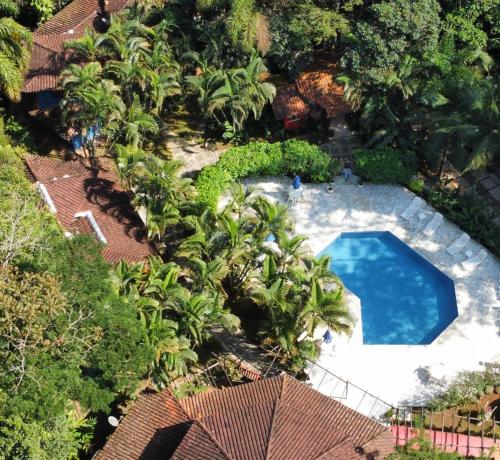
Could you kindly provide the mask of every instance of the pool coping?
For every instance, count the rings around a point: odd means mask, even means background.
[[[428,267],[433,271],[437,271],[440,275],[446,278],[452,284],[456,314],[454,317],[430,343],[422,344],[368,344],[363,342],[362,321],[362,303],[359,297],[345,286],[344,282],[342,282],[343,288],[352,296],[356,298],[359,303],[359,311],[353,312],[356,316],[361,324],[361,340],[360,345],[364,346],[375,347],[379,346],[388,347],[402,346],[405,347],[430,346],[444,334],[447,330],[458,318],[460,314],[456,288],[454,279],[437,267],[431,261],[405,241],[397,237],[394,233],[389,230],[377,230],[373,231],[367,230],[362,231],[354,231],[336,232],[332,240],[317,253],[316,256],[324,255],[323,252],[337,239],[344,235],[350,234],[355,235],[363,234],[377,236],[387,235],[392,239],[399,243],[403,247],[405,251],[411,254],[412,256],[425,262]],[[342,281],[338,275],[333,272],[337,277]]]

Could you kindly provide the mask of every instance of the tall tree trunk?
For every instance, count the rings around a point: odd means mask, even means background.
[[[442,155],[439,168],[438,175],[439,182],[443,181],[442,180],[442,175],[444,170],[444,166],[447,158],[450,144],[450,137],[448,137],[445,148]]]

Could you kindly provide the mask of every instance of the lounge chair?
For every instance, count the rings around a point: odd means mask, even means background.
[[[466,233],[462,233],[462,235],[456,240],[447,248],[447,252],[451,255],[453,256],[466,247],[466,246],[470,240],[470,236]]]
[[[412,218],[419,209],[423,203],[423,200],[419,197],[415,197],[411,203],[408,207],[401,215],[402,218],[408,221]]]
[[[431,220],[427,225],[423,231],[424,234],[429,237],[433,235],[443,221],[443,216],[439,212],[435,212]]]
[[[474,255],[468,258],[461,262],[462,268],[465,270],[469,271],[476,267],[477,266],[486,258],[487,254],[487,252],[483,249],[482,248],[479,252]]]

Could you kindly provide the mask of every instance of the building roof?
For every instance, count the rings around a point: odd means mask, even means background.
[[[60,74],[69,62],[71,57],[69,53],[64,52],[63,46],[65,41],[80,38],[84,35],[86,29],[100,30],[104,24],[101,18],[106,14],[111,14],[119,11],[127,5],[129,0],[73,0],[67,6],[37,29],[33,34],[33,44],[30,67],[26,75],[22,92],[26,93],[57,89],[59,80]],[[105,13],[100,7],[105,4]]]
[[[141,221],[131,206],[127,192],[119,186],[118,178],[113,171],[93,170],[87,168],[77,161],[67,161],[34,155],[26,155],[25,161],[31,174],[37,182],[43,186],[41,191],[45,201],[51,203],[55,209],[55,214],[60,224],[67,232],[92,235],[104,244],[103,255],[108,262],[113,263],[123,260],[134,262],[143,260],[155,252],[145,238],[145,230]]]
[[[280,89],[277,93],[272,105],[276,120],[283,120],[289,117],[300,118],[305,118],[311,110],[311,107],[298,92],[296,85],[288,85],[287,87]]]
[[[343,85],[336,83],[334,79],[336,69],[335,65],[328,63],[321,63],[320,69],[313,69],[302,72],[298,75],[295,84],[279,89],[273,102],[273,110],[277,120],[284,120],[291,117],[304,118],[312,111],[315,105],[320,107],[325,110],[327,118],[332,118],[349,113],[353,111],[352,105],[346,102],[343,97],[344,88]]]
[[[250,460],[279,459],[296,460],[319,459],[356,460],[372,458],[383,459],[393,450],[392,434],[381,424],[314,390],[286,374],[230,388],[203,393],[177,402],[169,392],[141,396],[130,413],[124,419],[103,448],[96,456],[96,460],[127,459],[219,459]],[[161,448],[157,443],[155,453],[146,451],[154,439],[158,440],[161,433],[165,440]],[[182,431],[182,441],[178,436]]]
[[[352,106],[348,103],[344,101],[343,96],[344,87],[334,81],[334,69],[327,69],[318,71],[308,71],[300,73],[296,81],[297,88],[301,95],[307,100],[323,108],[326,112],[327,118],[332,118],[344,114],[352,112]]]

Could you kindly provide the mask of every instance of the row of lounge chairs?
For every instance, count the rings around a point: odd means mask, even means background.
[[[476,254],[466,251],[467,259],[461,262],[461,265],[464,270],[469,271],[479,265],[486,258],[487,253],[484,249],[480,249]],[[470,240],[470,236],[464,232],[445,250],[452,256],[454,256],[460,252],[466,247]],[[425,201],[419,197],[415,197],[406,210],[400,216],[405,220],[410,221],[413,217],[420,209]],[[435,212],[432,218],[423,230],[423,234],[429,237],[433,235],[439,227],[443,221],[443,216],[439,212]]]

